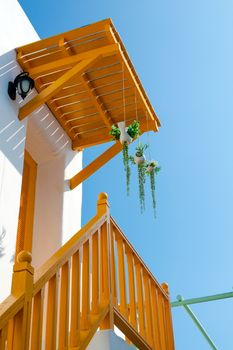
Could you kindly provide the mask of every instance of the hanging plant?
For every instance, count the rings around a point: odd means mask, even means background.
[[[152,199],[152,205],[154,210],[154,214],[156,217],[156,203],[155,186],[155,176],[161,169],[161,167],[159,167],[157,162],[155,161],[152,161],[148,162],[145,169],[146,169],[146,174],[150,176],[150,183]]]
[[[140,123],[137,121],[135,121],[126,128],[125,126],[125,122],[124,121],[118,123],[118,127],[114,125],[113,125],[109,134],[113,136],[114,140],[118,140],[122,143],[123,147],[122,153],[123,157],[123,162],[124,168],[126,175],[126,185],[127,195],[129,195],[130,187],[130,167],[129,162],[128,147],[129,143],[131,143],[133,139],[135,139],[139,136],[140,132]]]
[[[148,145],[147,144],[139,143],[137,147],[136,148],[136,152],[134,158],[134,160],[137,165],[141,164],[145,162],[146,158],[144,153],[145,151],[148,147]]]
[[[139,143],[139,144],[136,148],[136,152],[134,157],[130,156],[129,158],[132,164],[137,165],[138,173],[138,177],[139,195],[140,208],[141,214],[145,209],[145,187],[144,189],[145,183],[146,165],[144,151],[147,149],[148,145],[146,144]]]
[[[138,169],[138,180],[139,190],[139,194],[140,210],[142,214],[145,209],[145,187],[144,189],[145,181],[145,168],[146,170],[144,163],[142,163],[137,165]]]

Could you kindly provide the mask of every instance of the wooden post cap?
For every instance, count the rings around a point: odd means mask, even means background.
[[[30,264],[32,260],[32,256],[30,252],[24,250],[20,252],[19,253],[17,256],[17,261],[18,263],[25,262],[29,263]]]
[[[161,286],[166,293],[169,294],[169,288],[167,283],[162,283]]]
[[[107,202],[108,198],[108,194],[104,192],[101,192],[98,196],[98,200],[106,200]]]

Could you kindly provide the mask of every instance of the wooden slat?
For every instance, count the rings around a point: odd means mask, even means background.
[[[5,350],[6,346],[7,333],[8,327],[8,323],[4,328],[0,330],[0,350]]]
[[[74,347],[78,345],[79,338],[80,324],[80,262],[79,251],[76,251],[72,257],[72,277],[71,298],[71,318],[70,339],[70,346]]]
[[[145,295],[145,310],[146,328],[146,338],[148,343],[152,346],[153,346],[152,327],[152,311],[151,298],[149,286],[150,282],[148,274],[145,271],[143,274],[143,279]]]
[[[132,252],[128,250],[129,251],[126,251],[127,260],[128,268],[128,274],[129,294],[129,321],[132,326],[137,330],[137,325],[136,306],[136,300],[135,287],[134,268],[134,264],[133,266],[134,261],[133,260],[133,256]]]
[[[122,145],[118,142],[117,142],[106,151],[98,157],[76,175],[70,179],[70,188],[73,189],[89,177],[101,167],[105,164],[117,154],[122,150]]]
[[[86,60],[93,59],[93,57],[97,57],[100,55],[103,57],[105,57],[113,55],[117,53],[119,48],[118,44],[114,44],[112,45],[108,45],[100,47],[90,50],[88,50],[82,53],[58,59],[54,58],[49,63],[41,64],[34,68],[29,69],[30,76],[35,77],[46,73],[51,72],[71,66],[76,64],[81,61]],[[85,68],[88,69],[88,67]]]
[[[62,266],[61,273],[60,297],[60,304],[59,325],[59,338],[58,336],[59,349],[67,348],[68,347],[69,325],[69,310],[70,288],[70,274],[69,261]]]
[[[110,291],[110,273],[109,268],[110,264],[109,245],[109,240],[108,236],[109,232],[108,222],[106,221],[102,226],[100,229],[100,252],[101,256],[100,263],[101,261],[100,269],[101,267],[100,284],[100,297],[101,305],[104,305],[109,303],[110,307],[109,313],[100,326],[101,331],[102,330],[107,329],[113,329],[113,324],[112,303]]]
[[[65,73],[58,79],[52,84],[43,90],[37,95],[34,97],[22,107],[19,111],[19,120],[23,119],[33,111],[47,101],[59,91],[72,77],[79,74],[85,69],[89,67],[93,64],[99,59],[99,56],[95,56],[95,57],[84,60],[75,65],[75,66]]]
[[[139,334],[143,337],[145,337],[145,322],[144,315],[145,317],[144,308],[144,300],[142,283],[141,266],[142,265],[138,262],[136,262],[136,267],[135,265],[136,272],[136,276],[137,294],[138,314],[139,328]]]
[[[47,314],[46,329],[46,335],[45,342],[46,350],[52,350],[56,349],[56,345],[57,321],[57,293],[58,283],[57,274],[56,274],[49,280],[48,287],[47,305],[47,309],[46,314]]]
[[[110,246],[111,270],[111,291],[113,300],[112,301],[114,306],[117,306],[117,297],[116,278],[116,271],[115,252],[115,240],[113,226],[111,222],[110,223]]]
[[[152,313],[152,331],[154,346],[156,350],[161,350],[162,348],[160,331],[159,326],[159,313],[158,308],[157,291],[156,287],[153,281],[151,281],[151,287],[150,285],[151,293],[151,303],[153,312]]]
[[[42,332],[43,312],[43,308],[44,310],[43,303],[43,290],[41,290],[34,296],[33,305],[33,313],[32,326],[31,345],[31,349],[36,350],[41,350],[42,342]]]
[[[82,292],[82,304],[81,325],[81,329],[84,330],[88,330],[90,323],[90,288],[89,275],[90,271],[89,252],[89,240],[84,243],[83,247],[82,268],[82,286],[81,284]]]
[[[110,130],[113,123],[110,115],[106,110],[106,108],[100,97],[98,97],[98,96],[90,82],[86,74],[83,74],[82,77],[84,84],[87,88],[87,92],[98,112],[104,123],[107,127]]]
[[[167,350],[167,341],[165,331],[165,324],[164,313],[163,298],[162,294],[157,290],[155,291],[157,292],[156,294],[158,306],[159,324],[159,330],[161,342],[161,350]]]
[[[120,305],[119,307],[120,311],[127,320],[128,314],[127,300],[126,291],[126,281],[125,270],[124,251],[123,241],[122,239],[119,235],[117,238],[118,262],[118,271],[119,287],[120,301]]]
[[[91,308],[92,314],[97,314],[99,310],[99,232],[97,231],[92,237],[92,299],[92,304]]]

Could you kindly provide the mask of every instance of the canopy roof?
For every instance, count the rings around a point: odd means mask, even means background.
[[[112,140],[109,134],[112,124],[123,121],[125,114],[126,125],[138,118],[141,124],[142,131],[152,130],[157,131],[160,123],[153,109],[138,77],[120,38],[110,19],[102,21],[89,25],[24,46],[17,48],[17,59],[23,70],[28,72],[34,80],[38,95],[25,104],[19,111],[19,116],[21,120],[27,116],[34,110],[45,102],[72,141],[74,149],[80,149]]]

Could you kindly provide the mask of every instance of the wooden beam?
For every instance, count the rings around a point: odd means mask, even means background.
[[[95,49],[86,51],[79,54],[70,55],[70,56],[63,58],[55,60],[52,60],[51,62],[37,66],[32,68],[28,68],[28,71],[31,77],[33,78],[39,75],[40,74],[44,74],[48,72],[54,71],[71,65],[76,64],[81,61],[95,57],[99,55],[103,57],[105,57],[113,55],[119,52],[119,45],[117,44],[111,44],[113,45],[108,45]]]
[[[75,66],[65,73],[49,86],[43,90],[37,95],[34,97],[22,107],[20,108],[19,113],[19,120],[22,120],[32,112],[43,104],[45,103],[53,96],[71,79],[76,75],[82,73],[84,69],[86,69],[92,65],[99,59],[101,55],[100,55],[84,60],[75,65]]]
[[[114,307],[114,323],[123,333],[138,349],[143,350],[149,350],[153,349],[151,347],[139,333],[138,331],[134,329],[131,325],[121,313]]]
[[[86,148],[97,145],[112,141],[113,141],[113,137],[111,135],[105,136],[100,139],[99,135],[97,136],[95,135],[84,139],[80,139],[76,138],[72,143],[72,148],[73,150],[80,151]]]
[[[73,189],[89,177],[116,155],[122,150],[122,146],[120,142],[116,142],[115,144],[108,149],[83,169],[80,172],[70,179],[70,189]]]
[[[114,123],[111,118],[110,113],[106,111],[106,107],[105,107],[103,102],[101,99],[96,93],[91,83],[88,79],[86,74],[82,74],[82,79],[84,83],[88,90],[88,94],[92,101],[104,123],[107,127],[110,130],[112,126]]]

